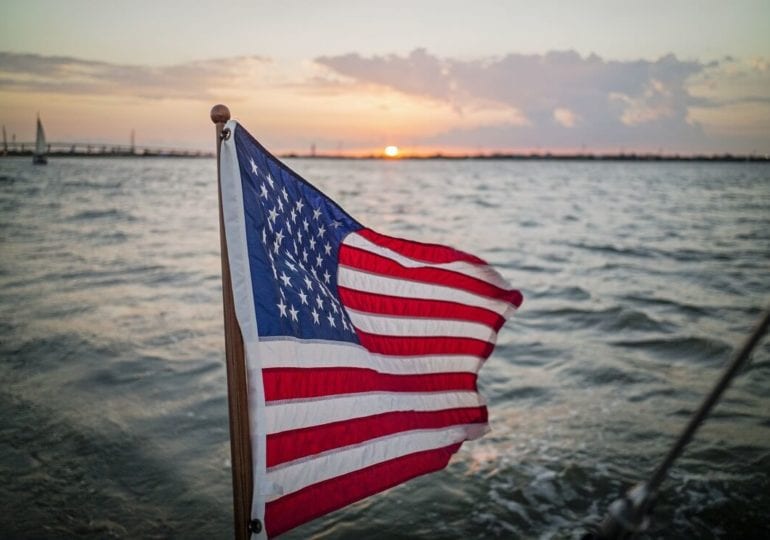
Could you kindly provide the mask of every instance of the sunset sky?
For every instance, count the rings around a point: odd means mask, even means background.
[[[50,141],[127,143],[134,128],[137,144],[210,150],[213,128],[208,116],[211,105],[223,101],[246,127],[272,150],[307,153],[313,144],[323,153],[375,152],[394,144],[409,152],[600,151],[770,153],[770,1],[519,2],[515,1],[273,1],[187,2],[167,0],[119,2],[87,0],[4,0],[0,8],[0,122],[19,140],[32,140],[36,113],[40,112]]]

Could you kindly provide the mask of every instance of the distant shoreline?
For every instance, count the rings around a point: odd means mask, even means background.
[[[49,158],[212,158],[216,156],[213,152],[191,151],[175,151],[143,152],[137,152],[133,153],[127,152],[96,151],[92,152],[51,152],[44,154]],[[7,157],[27,157],[31,158],[33,155],[32,151],[9,151],[5,153],[0,149],[0,158]]]
[[[666,162],[731,162],[770,163],[770,155],[706,154],[653,154],[619,153],[594,154],[590,153],[563,154],[555,153],[489,153],[454,155],[437,154],[425,155],[406,155],[393,158],[379,155],[369,155],[357,156],[328,154],[310,155],[290,152],[278,154],[281,159],[336,160],[351,160],[355,161],[370,160],[397,161],[407,160],[414,161],[443,160],[459,161],[463,160],[476,161],[577,161]],[[83,152],[52,152],[46,155],[51,158],[215,158],[214,152],[173,150],[166,152]],[[4,153],[0,149],[0,157],[32,157],[32,151],[9,151]]]
[[[687,155],[672,154],[668,155],[627,153],[607,154],[570,154],[536,153],[523,154],[511,153],[503,153],[452,155],[437,154],[427,155],[408,155],[396,157],[390,157],[375,155],[356,156],[336,155],[310,155],[291,153],[280,154],[280,158],[304,159],[361,160],[378,160],[389,161],[412,160],[480,160],[485,161],[500,160],[523,161],[643,161],[654,162],[661,161],[682,162],[757,162],[766,163],[770,162],[770,155],[697,154]]]

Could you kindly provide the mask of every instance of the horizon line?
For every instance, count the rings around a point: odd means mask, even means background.
[[[341,153],[321,153],[313,154],[290,152],[275,153],[279,157],[293,159],[373,160],[397,161],[402,160],[561,160],[594,161],[610,160],[621,161],[704,161],[711,162],[720,161],[733,162],[738,161],[761,162],[770,162],[770,154],[761,154],[754,152],[747,154],[736,154],[729,152],[717,152],[713,153],[699,152],[688,153],[620,152],[501,152],[497,151],[466,153],[449,153],[437,152],[422,154],[403,154],[395,156],[388,156],[382,153],[353,154]]]
[[[713,153],[691,153],[611,152],[596,153],[590,152],[501,152],[447,153],[437,152],[422,154],[404,154],[396,156],[388,156],[382,153],[355,154],[335,153],[306,154],[288,151],[274,153],[281,159],[377,160],[387,161],[464,160],[559,161],[631,161],[654,162],[741,162],[764,163],[770,162],[770,154],[734,154],[729,152]],[[216,156],[215,152],[198,150],[140,147],[131,148],[126,146],[95,145],[86,151],[66,151],[62,150],[49,152],[48,156],[57,158],[80,157],[87,158],[108,157],[150,158],[154,157],[211,158]],[[26,142],[24,148],[0,149],[0,157],[24,157],[33,155],[32,147],[26,148]]]

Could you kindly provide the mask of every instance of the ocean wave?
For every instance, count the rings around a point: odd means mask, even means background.
[[[611,244],[593,244],[585,242],[571,242],[567,241],[563,244],[568,247],[580,249],[604,254],[628,256],[638,258],[650,258],[655,256],[655,252],[647,248],[633,247],[624,247]]]
[[[724,361],[732,350],[732,345],[714,337],[692,336],[685,336],[677,337],[673,336],[669,338],[656,338],[632,340],[623,339],[608,341],[611,345],[620,348],[631,349],[644,352],[659,358],[678,360],[684,359],[705,362]]]
[[[648,371],[643,371],[639,369],[631,369],[627,367],[616,367],[599,364],[597,365],[586,365],[569,367],[563,371],[572,378],[576,378],[584,384],[590,386],[618,385],[627,386],[632,386],[638,384],[652,383],[661,381],[660,376]]]
[[[99,220],[122,221],[130,222],[137,221],[137,218],[125,211],[114,208],[109,209],[99,210],[87,210],[76,213],[69,218],[70,221],[84,221]]]
[[[568,330],[587,329],[613,333],[626,331],[660,333],[664,334],[673,332],[676,328],[672,324],[657,320],[641,311],[616,306],[599,310],[585,309],[574,307],[555,307],[551,309],[527,309],[527,319],[521,324],[536,328],[544,328]]]

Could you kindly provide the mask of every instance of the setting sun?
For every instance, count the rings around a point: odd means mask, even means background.
[[[397,146],[391,146],[393,145],[385,147],[384,152],[385,156],[390,157],[397,157],[399,154],[399,150]]]

